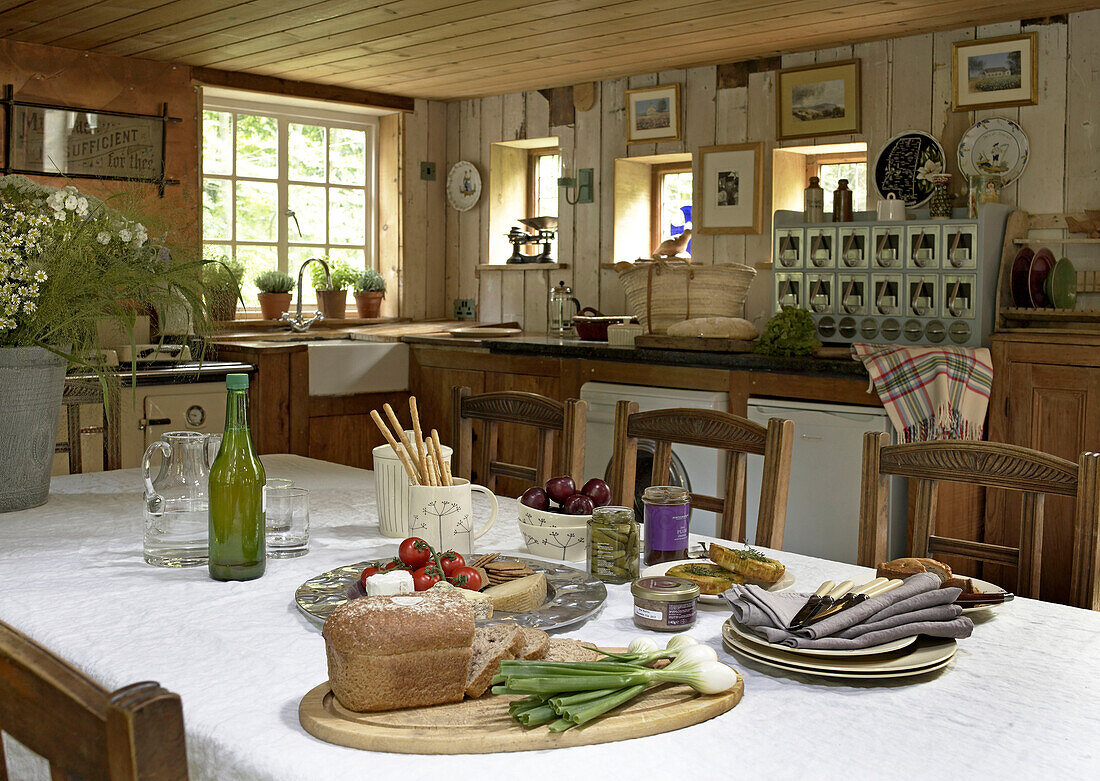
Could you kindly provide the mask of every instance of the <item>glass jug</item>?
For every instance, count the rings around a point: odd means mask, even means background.
[[[147,448],[142,458],[144,532],[143,555],[148,564],[165,567],[185,567],[206,565],[208,558],[208,485],[209,471],[221,441],[221,436],[187,431],[165,433]],[[150,461],[155,451],[160,451],[162,458],[159,471],[155,478],[151,478]]]
[[[563,335],[571,329],[573,317],[582,309],[577,298],[573,297],[571,288],[567,286],[563,279],[558,286],[550,290],[548,310],[548,331],[552,334]]]

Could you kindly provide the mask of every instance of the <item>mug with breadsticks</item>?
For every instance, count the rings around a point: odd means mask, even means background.
[[[410,490],[410,511],[407,534],[425,539],[436,551],[454,550],[464,556],[472,554],[474,541],[482,536],[493,526],[499,511],[499,506],[495,495],[486,487],[472,484],[464,478],[452,478],[452,485],[413,485]],[[479,530],[475,531],[472,492],[482,492],[489,498],[492,508],[488,522]]]
[[[403,539],[409,536],[408,529],[410,498],[412,484],[397,453],[391,445],[385,444],[373,449],[375,484],[380,533],[386,537]],[[440,446],[444,461],[449,467],[452,455],[452,449],[444,445]],[[412,439],[414,431],[405,431],[406,436]]]

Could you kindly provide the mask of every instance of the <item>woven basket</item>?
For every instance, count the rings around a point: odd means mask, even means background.
[[[724,264],[708,265],[659,260],[657,261],[619,262],[615,267],[626,293],[627,300],[633,313],[649,334],[664,334],[672,324],[688,319],[707,317],[740,317],[749,286],[756,273],[753,268],[739,264]]]

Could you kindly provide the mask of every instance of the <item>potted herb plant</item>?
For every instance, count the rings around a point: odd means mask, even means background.
[[[320,312],[328,319],[342,319],[346,317],[347,294],[348,288],[355,283],[358,272],[343,261],[328,261],[330,273],[330,286],[325,288],[325,276],[323,268],[318,264],[311,264],[311,274],[317,297],[317,305]]]
[[[381,304],[385,294],[385,281],[380,272],[372,268],[366,268],[358,275],[354,284],[356,304],[359,318],[379,318]]]
[[[137,311],[143,309],[186,317],[198,333],[209,329],[200,262],[181,251],[169,251],[162,240],[150,241],[146,225],[71,186],[56,189],[17,175],[0,176],[0,411],[0,513],[37,506],[47,501],[66,370],[70,364],[102,371],[89,358],[100,345],[99,330],[133,335]]]
[[[277,270],[269,270],[263,272],[255,277],[254,282],[258,290],[258,297],[262,318],[266,320],[278,320],[283,313],[289,312],[294,284],[293,278],[285,272]]]
[[[203,268],[203,278],[209,310],[213,321],[234,321],[238,301],[243,302],[240,288],[245,272],[244,261],[230,259],[224,255],[207,261]]]

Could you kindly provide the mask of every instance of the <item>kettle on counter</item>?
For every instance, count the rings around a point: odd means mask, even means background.
[[[562,280],[558,285],[550,290],[549,294],[548,317],[548,331],[552,334],[562,336],[571,330],[573,317],[581,310],[580,302],[573,296],[572,289]]]

